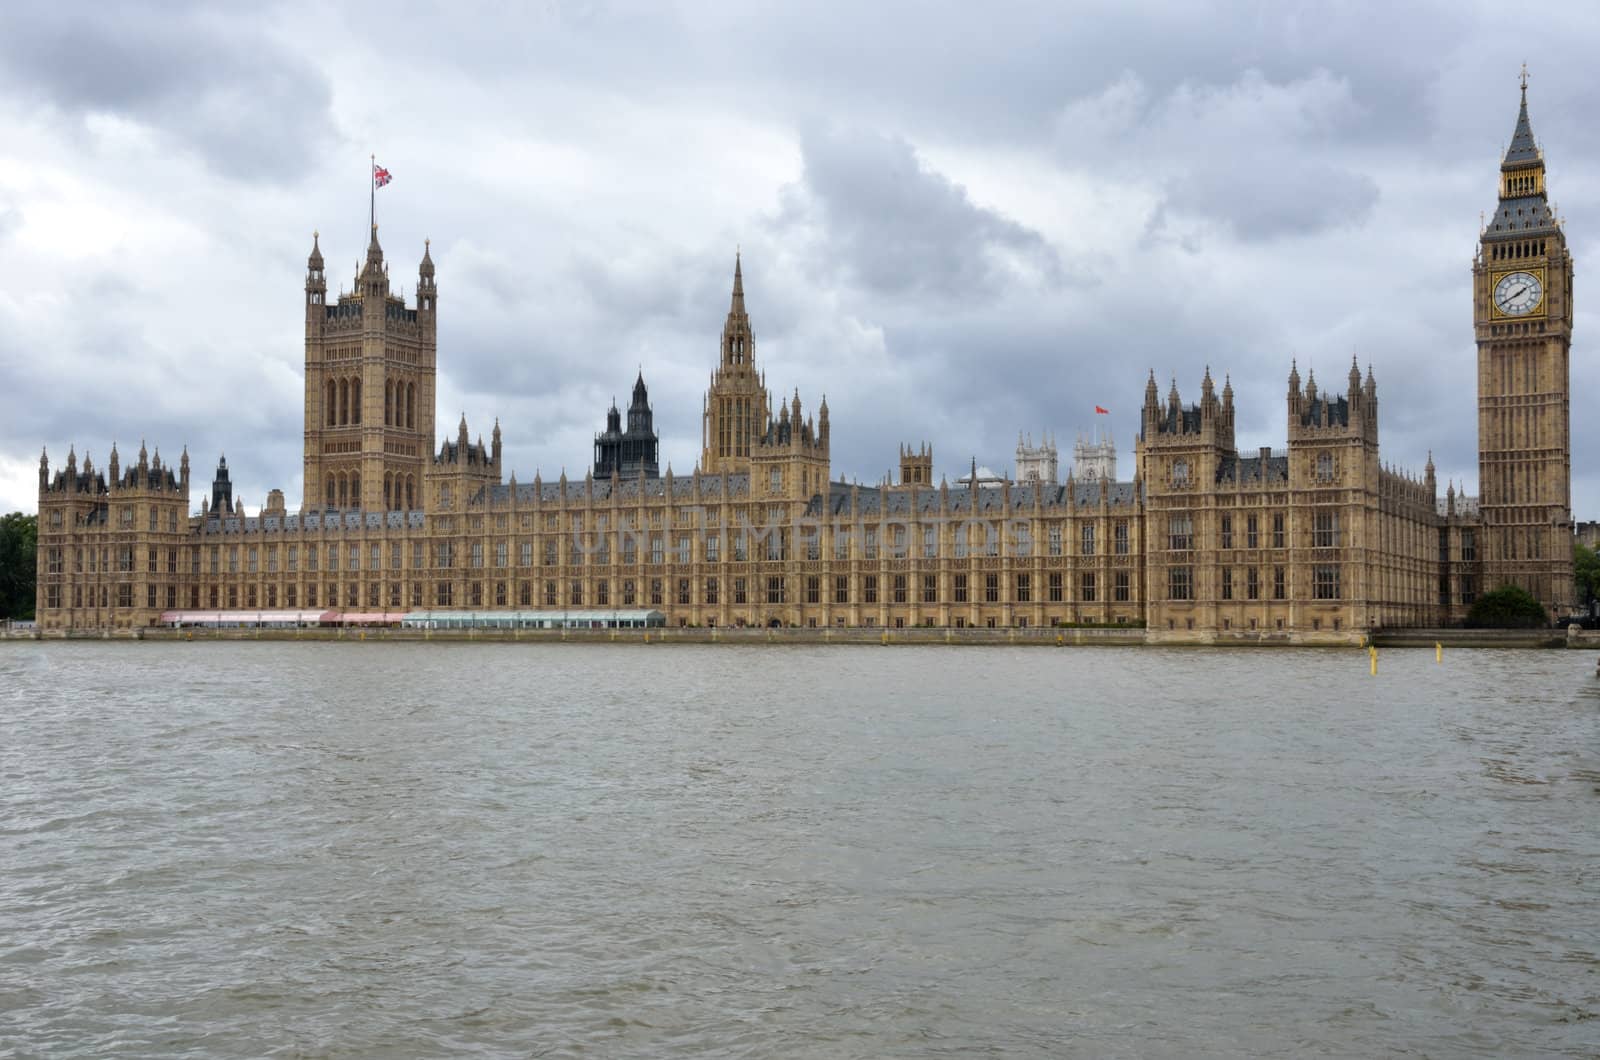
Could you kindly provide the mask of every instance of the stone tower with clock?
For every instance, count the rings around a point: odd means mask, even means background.
[[[1532,593],[1557,620],[1570,613],[1574,599],[1570,475],[1570,356],[1573,266],[1564,232],[1548,201],[1544,158],[1530,131],[1524,72],[1521,105],[1512,140],[1501,165],[1498,204],[1482,231],[1473,270],[1473,296],[1477,352],[1481,551],[1484,589],[1515,585]]]

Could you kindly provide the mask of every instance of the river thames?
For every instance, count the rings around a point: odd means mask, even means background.
[[[221,643],[0,644],[0,1055],[71,1057],[420,1056],[777,1057],[1595,1056],[1600,1048],[1600,695],[1591,652],[1385,650],[1374,678],[1364,651]]]

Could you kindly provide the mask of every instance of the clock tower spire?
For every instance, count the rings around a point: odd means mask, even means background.
[[[1570,347],[1572,324],[1572,262],[1562,225],[1548,202],[1544,156],[1532,134],[1527,101],[1527,67],[1520,77],[1521,103],[1511,142],[1502,161],[1497,206],[1482,230],[1473,269],[1474,309],[1478,367],[1479,478],[1484,590],[1514,584],[1534,594],[1554,620],[1567,617],[1574,603],[1570,477]]]

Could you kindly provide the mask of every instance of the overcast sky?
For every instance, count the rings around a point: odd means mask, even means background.
[[[1112,428],[1127,478],[1147,371],[1195,401],[1203,370],[1232,375],[1241,448],[1283,445],[1289,360],[1341,390],[1353,354],[1377,374],[1383,459],[1419,473],[1431,448],[1440,474],[1476,488],[1475,366],[1469,280],[1480,215],[1494,206],[1498,163],[1516,120],[1518,66],[1529,61],[1531,118],[1578,264],[1572,377],[1574,516],[1600,519],[1599,426],[1591,418],[1600,295],[1585,296],[1600,233],[1599,8],[1590,3],[1540,5],[1535,24],[1498,3],[936,3],[591,2],[432,6],[400,4],[101,5],[11,1],[0,12],[0,510],[35,510],[40,445],[59,467],[70,444],[102,465],[114,439],[126,463],[144,440],[172,460],[187,443],[200,483],[226,451],[238,493],[253,511],[272,486],[301,501],[303,270],[317,228],[332,285],[349,287],[366,239],[368,153],[394,174],[376,207],[392,283],[413,290],[424,238],[431,237],[440,293],[438,425],[450,434],[464,411],[475,435],[502,421],[508,466],[521,478],[583,473],[612,395],[624,401],[639,367],[651,389],[664,464],[688,473],[699,456],[701,398],[714,365],[738,245],[760,366],[775,394],[830,401],[834,474],[874,482],[895,464],[898,442],[933,442],[936,474],[956,475],[972,459],[1008,472],[1019,431],[1056,433],[1065,464],[1078,431]]]

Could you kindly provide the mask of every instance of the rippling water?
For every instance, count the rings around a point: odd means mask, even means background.
[[[1595,1056],[1600,1050],[1600,688],[1588,652],[1385,652],[1375,679],[1361,651],[1296,651],[361,644],[11,644],[0,644],[0,1054],[58,1056],[540,1055],[545,1056]]]

